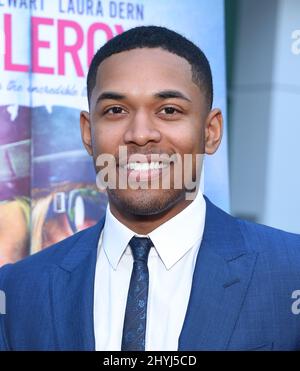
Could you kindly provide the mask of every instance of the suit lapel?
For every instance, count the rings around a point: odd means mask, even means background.
[[[196,262],[188,308],[179,340],[179,350],[223,350],[227,348],[241,309],[254,268],[257,254],[247,251],[238,225],[238,221],[214,206],[205,197],[207,207],[204,234]]]
[[[50,289],[52,300],[51,310],[52,310],[56,336],[56,343],[60,350],[95,350],[95,344],[93,318],[94,284],[96,262],[98,241],[104,224],[104,218],[97,225],[87,230],[76,242],[59,266],[54,267]]]

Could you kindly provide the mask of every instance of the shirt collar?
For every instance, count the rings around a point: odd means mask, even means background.
[[[201,190],[199,189],[197,196],[186,208],[169,220],[148,234],[152,241],[158,254],[166,268],[169,269],[187,253],[196,243],[200,244],[203,234],[205,220],[206,204]],[[116,270],[119,262],[128,245],[131,238],[137,234],[124,225],[116,218],[112,214],[108,205],[106,212],[106,218],[100,242],[110,263],[114,270]]]
[[[206,208],[206,204],[201,190],[199,189],[197,196],[186,208],[169,220],[161,225],[149,234],[150,237],[156,249],[166,268],[169,269],[187,253],[197,242],[199,246],[202,239],[204,228]]]
[[[110,210],[109,203],[106,210],[105,226],[104,226],[101,241],[102,246],[111,266],[112,266],[115,271],[119,262],[121,258],[127,247],[130,240],[135,234],[135,233],[123,224],[115,217],[113,215]]]

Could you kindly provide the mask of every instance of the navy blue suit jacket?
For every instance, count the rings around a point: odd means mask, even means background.
[[[196,263],[188,307],[178,344],[178,350],[300,350],[300,314],[292,310],[292,306],[295,301],[291,294],[296,290],[300,290],[300,236],[234,218],[219,209],[206,198],[207,209],[204,234]],[[0,289],[6,293],[6,314],[0,316],[0,350],[95,350],[93,318],[94,279],[98,239],[105,220],[101,220],[98,224],[75,235],[41,252],[12,265],[7,265],[0,270]]]

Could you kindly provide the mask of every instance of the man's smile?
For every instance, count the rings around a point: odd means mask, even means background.
[[[168,163],[158,162],[154,162],[152,161],[150,162],[145,162],[141,163],[137,162],[130,162],[123,166],[121,168],[127,172],[127,177],[132,180],[141,181],[150,181],[160,177],[163,173],[163,169],[169,168],[170,164]]]

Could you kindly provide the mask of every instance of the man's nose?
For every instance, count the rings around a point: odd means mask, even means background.
[[[134,116],[128,126],[126,131],[124,135],[124,140],[125,144],[133,143],[140,146],[144,146],[149,142],[159,142],[161,139],[161,134],[157,127],[155,126],[153,118],[150,117],[150,115],[143,111],[138,111]]]

